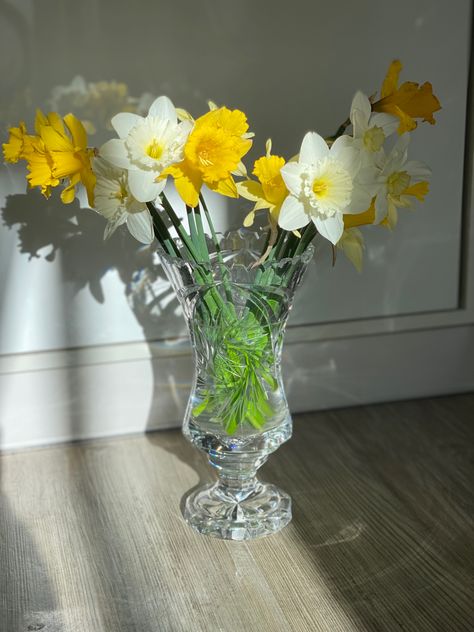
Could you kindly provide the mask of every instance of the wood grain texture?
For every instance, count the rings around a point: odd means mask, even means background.
[[[190,488],[212,476],[202,456],[185,442],[178,431],[163,431],[143,436],[65,445],[0,456],[0,631],[88,632],[273,631],[292,630],[314,632],[465,632],[474,630],[473,446],[474,432],[474,395],[459,396],[339,410],[296,416],[294,438],[272,456],[261,475],[292,494],[294,520],[281,534],[248,543],[224,542],[195,534],[182,520],[179,503]]]

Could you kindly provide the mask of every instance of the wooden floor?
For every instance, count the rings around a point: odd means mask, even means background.
[[[271,457],[261,474],[290,493],[294,504],[294,521],[280,534],[248,543],[224,542],[195,534],[182,520],[179,506],[188,489],[211,477],[203,458],[175,431],[32,450],[0,456],[0,631],[87,632],[225,631],[248,632],[293,630],[335,632],[461,632],[474,630],[474,576],[473,485],[474,394],[301,415],[295,419],[294,438]]]

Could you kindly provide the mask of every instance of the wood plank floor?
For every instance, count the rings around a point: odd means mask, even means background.
[[[87,632],[226,631],[391,632],[461,632],[474,631],[474,537],[473,532],[474,394],[299,415],[295,420],[294,438],[271,457],[261,476],[283,487],[293,498],[294,521],[278,535],[247,543],[221,541],[195,534],[182,520],[179,503],[189,489],[212,476],[202,456],[175,431],[60,446],[0,456],[0,631]]]

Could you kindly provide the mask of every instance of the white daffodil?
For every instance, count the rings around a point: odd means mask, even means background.
[[[357,178],[360,164],[357,152],[351,145],[347,136],[341,136],[329,148],[325,140],[315,132],[308,132],[304,137],[297,162],[290,162],[281,167],[281,174],[289,192],[281,207],[278,222],[283,229],[291,231],[301,228],[313,221],[319,233],[334,244],[338,242],[344,230],[343,213],[360,213],[369,207],[374,188],[371,184],[370,174],[365,174],[364,185],[360,184]]]
[[[386,138],[396,131],[399,123],[397,118],[388,114],[380,113],[372,113],[370,101],[362,92],[358,91],[355,95],[352,102],[350,116],[353,128],[353,134],[351,142],[352,146],[359,152],[362,165],[372,164],[380,155]]]
[[[431,173],[430,169],[423,162],[407,160],[407,152],[409,141],[409,134],[404,134],[399,140],[388,155],[382,154],[378,164],[380,171],[378,178],[378,190],[375,202],[375,224],[383,221],[392,228],[397,224],[397,208],[412,206],[416,199],[423,201],[429,189],[428,179]]]
[[[154,201],[166,186],[166,178],[160,179],[161,172],[171,165],[182,161],[184,145],[192,127],[192,123],[188,121],[178,122],[176,109],[168,97],[162,96],[153,101],[146,118],[133,113],[123,112],[113,117],[111,123],[120,137],[107,142],[99,149],[99,155],[115,166],[128,171],[128,184],[133,195],[140,202]]]
[[[153,226],[150,214],[144,203],[137,201],[130,191],[127,170],[115,167],[101,158],[95,158],[93,167],[97,178],[95,189],[95,210],[108,220],[104,233],[104,239],[110,237],[117,227],[125,223],[133,237],[142,243],[148,244],[152,242],[154,238]]]

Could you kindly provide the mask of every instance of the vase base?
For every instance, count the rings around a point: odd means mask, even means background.
[[[222,539],[237,540],[249,540],[269,535],[277,532],[287,525],[291,520],[291,497],[274,485],[259,482],[248,493],[241,490],[235,492],[217,483],[200,488],[188,496],[185,503],[184,518],[191,527],[200,533]]]

